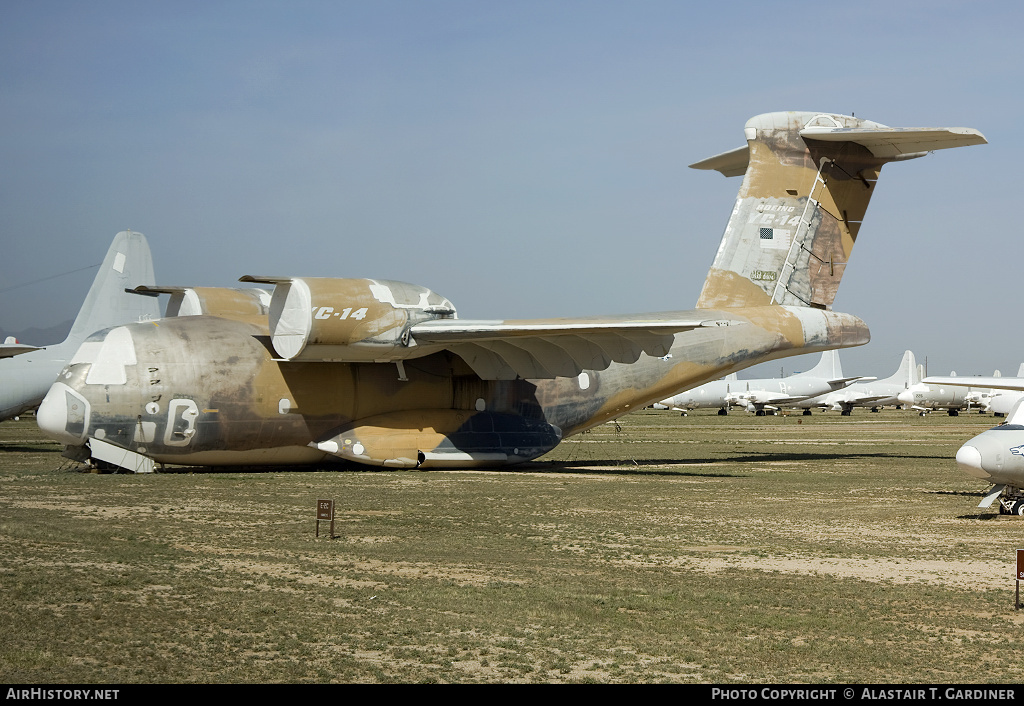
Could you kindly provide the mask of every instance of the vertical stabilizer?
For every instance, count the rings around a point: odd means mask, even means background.
[[[837,350],[831,350],[823,353],[818,363],[811,369],[801,374],[810,377],[816,377],[828,380],[838,380],[843,378],[842,369]]]
[[[87,294],[67,338],[60,344],[29,350],[13,357],[0,359],[0,420],[12,417],[38,406],[61,370],[86,338],[96,331],[142,320],[159,318],[159,305],[155,298],[126,293],[125,289],[143,285],[154,286],[154,271],[150,250],[145,237],[139,233],[124,231],[115,236]]]
[[[927,151],[986,142],[979,132],[965,128],[891,128],[869,121],[843,115],[803,112],[781,112],[758,115],[746,123],[747,150],[735,150],[692,165],[695,169],[715,169],[728,176],[744,173],[742,185],[719,249],[696,306],[700,308],[750,307],[776,304],[830,309],[884,163],[923,156]]]
[[[148,242],[143,234],[130,231],[120,231],[115,237],[110,246],[71,329],[67,341],[82,341],[93,332],[110,327],[152,318],[160,318],[158,301],[151,297],[129,294],[125,290],[141,285],[154,286],[155,282],[152,258]]]
[[[912,351],[907,350],[904,354],[899,368],[894,375],[882,382],[903,385],[905,389],[920,382],[921,378],[919,366],[916,363],[915,357]]]

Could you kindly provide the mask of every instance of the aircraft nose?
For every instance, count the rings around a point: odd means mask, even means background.
[[[69,446],[79,446],[83,444],[87,428],[90,409],[89,403],[70,387],[57,381],[51,387],[44,398],[36,414],[37,423],[40,429],[50,437]]]
[[[960,468],[969,475],[983,479],[988,479],[991,475],[983,469],[981,451],[976,447],[965,443],[958,451],[955,458]]]
[[[897,399],[902,403],[907,404],[913,404],[914,400],[913,398],[913,394],[907,390],[906,390],[897,395]]]

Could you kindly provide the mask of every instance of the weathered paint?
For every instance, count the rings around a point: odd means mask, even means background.
[[[635,316],[480,322],[457,320],[449,300],[419,286],[384,281],[266,277],[243,278],[276,285],[267,318],[207,315],[172,318],[128,327],[138,364],[124,365],[125,383],[93,385],[87,379],[96,357],[70,365],[40,410],[40,426],[72,447],[99,438],[166,464],[254,464],[342,459],[372,465],[411,467],[504,465],[539,457],[564,438],[742,368],[772,359],[868,343],[868,327],[856,317],[829,311],[882,159],[846,137],[834,142],[801,138],[801,130],[823,117],[810,113],[786,113],[755,117],[746,125],[750,160],[737,202],[696,309]],[[827,117],[835,126],[875,128],[875,124],[841,116]],[[113,332],[102,331],[87,344],[95,354]],[[68,399],[89,406],[70,413]],[[733,171],[734,155],[720,161]],[[809,193],[821,204],[807,208]]]

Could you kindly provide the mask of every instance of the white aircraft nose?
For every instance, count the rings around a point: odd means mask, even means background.
[[[70,446],[82,445],[88,424],[89,406],[87,401],[65,384],[56,381],[51,387],[44,398],[36,414],[37,424],[42,431],[55,440]]]
[[[972,476],[984,479],[988,479],[991,475],[982,468],[982,456],[978,448],[970,445],[964,445],[958,451],[956,455],[956,461],[962,470]]]
[[[909,390],[906,390],[897,395],[897,399],[902,403],[907,404],[913,404],[914,400],[913,395]]]

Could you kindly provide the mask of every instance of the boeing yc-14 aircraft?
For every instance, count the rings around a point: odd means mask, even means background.
[[[924,156],[931,151],[986,142],[978,131],[966,128],[893,128],[847,115],[781,111],[757,116],[745,123],[746,145],[690,166],[744,177],[725,232],[694,309],[640,315],[528,320],[463,320],[450,300],[422,286],[380,279],[307,278],[278,275],[244,276],[241,281],[274,286],[267,316],[211,305],[199,314],[115,327],[89,337],[49,391],[38,413],[39,426],[73,457],[105,461],[131,470],[151,470],[154,463],[193,465],[308,464],[336,460],[376,466],[411,468],[502,466],[536,459],[566,438],[677,393],[764,361],[868,343],[869,329],[858,317],[830,310],[883,164]]]

